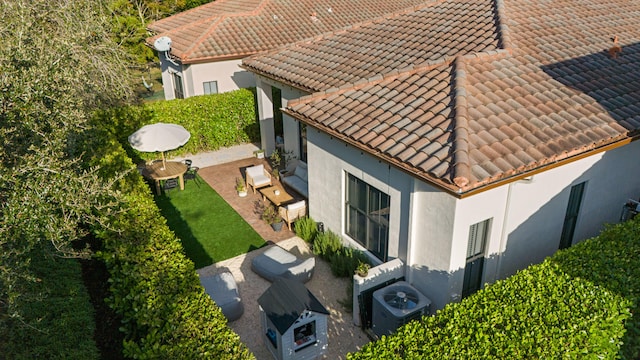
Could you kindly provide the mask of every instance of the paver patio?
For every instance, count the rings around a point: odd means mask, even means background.
[[[258,159],[254,157],[201,168],[198,174],[235,209],[266,241],[286,249],[298,256],[312,256],[307,244],[284,226],[281,232],[276,232],[261,219],[258,209],[263,200],[261,193],[249,191],[246,197],[239,197],[235,189],[236,178],[240,177],[244,178],[244,168],[262,163],[268,167],[268,162],[264,159]],[[352,322],[352,314],[339,303],[349,297],[347,290],[350,279],[341,279],[333,277],[328,263],[316,257],[316,268],[312,279],[305,284],[330,312],[329,323],[329,347],[324,359],[344,359],[347,353],[356,351],[370,341],[366,334]],[[245,311],[241,318],[229,324],[249,348],[258,360],[267,360],[273,358],[262,341],[257,299],[270,286],[270,282],[262,278],[251,270],[251,259],[264,250],[260,249],[196,270],[201,274],[212,275],[227,271],[232,273],[238,285],[239,291],[245,307]],[[296,200],[303,199],[300,195],[287,189]],[[281,183],[274,179],[275,184]]]

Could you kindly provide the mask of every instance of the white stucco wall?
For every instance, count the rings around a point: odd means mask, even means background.
[[[174,94],[172,80],[170,75],[170,71],[174,71],[182,74],[184,85],[185,97],[195,96],[204,94],[204,82],[217,81],[218,89],[219,93],[231,91],[243,88],[247,88],[256,86],[256,81],[253,73],[245,71],[238,66],[241,64],[241,59],[212,62],[207,63],[191,64],[181,66],[181,64],[176,65],[168,61],[161,54],[160,59],[163,85],[166,100],[174,99]]]
[[[253,73],[245,71],[238,66],[241,64],[241,59],[221,61],[207,63],[191,64],[191,76],[190,81],[193,85],[193,89],[189,96],[204,95],[204,89],[203,82],[217,81],[218,89],[219,93],[237,90],[241,88],[255,87],[256,83]]]
[[[571,186],[586,182],[581,208],[574,235],[574,242],[597,235],[605,222],[618,222],[622,206],[626,199],[640,197],[640,167],[636,158],[640,150],[640,143],[635,143],[573,162],[535,175],[530,179],[514,182],[462,199],[458,199],[381,162],[357,149],[312,128],[309,132],[309,211],[314,220],[324,222],[325,227],[342,235],[348,243],[358,246],[344,234],[344,202],[345,170],[391,196],[391,210],[389,244],[389,257],[402,259],[407,265],[406,279],[432,300],[435,308],[440,308],[459,297],[462,291],[469,229],[471,225],[491,218],[491,223],[485,253],[486,257],[482,282],[492,282],[506,277],[553,254],[558,248]]]
[[[350,173],[389,195],[391,202],[389,241],[389,259],[397,258],[406,263],[406,279],[432,300],[434,309],[440,309],[449,302],[459,299],[462,290],[470,225],[491,219],[485,253],[486,258],[483,273],[483,282],[492,282],[506,277],[553,254],[558,249],[571,186],[586,182],[583,198],[573,238],[573,243],[597,235],[605,223],[614,223],[618,221],[623,205],[628,198],[638,199],[640,195],[640,168],[638,159],[640,141],[547,170],[528,179],[514,182],[460,199],[413,177],[355,148],[312,128],[308,128],[309,215],[339,235],[350,245],[360,247],[345,234],[345,172]],[[274,85],[282,89],[283,107],[290,100],[306,95],[302,92],[260,77],[257,82],[263,146],[269,154],[274,148],[273,117],[270,86]],[[285,115],[283,119],[285,144],[285,149],[298,155],[299,138],[297,121]]]
[[[275,149],[274,113],[273,111],[272,86],[278,87],[281,91],[281,98],[282,107],[286,107],[288,101],[307,95],[305,92],[260,76],[256,76],[255,83],[257,95],[257,100],[258,116],[260,124],[261,140],[261,146],[269,156]],[[299,158],[299,140],[298,122],[284,113],[283,115],[283,134],[285,145],[285,151],[290,152],[292,156]]]
[[[171,100],[175,98],[174,91],[173,81],[172,77],[172,73],[177,73],[183,76],[182,71],[182,67],[179,63],[175,64],[168,61],[164,59],[164,55],[160,55],[160,61],[163,87],[166,100]]]
[[[346,172],[351,174],[390,196],[389,242],[388,251],[388,259],[399,258],[405,261],[407,252],[407,242],[410,219],[411,195],[414,181],[411,177],[363,152],[314,129],[308,129],[309,197],[309,214],[314,220],[325,223],[325,229],[329,229],[343,236],[346,242],[354,247],[361,248],[355,241],[349,241],[349,237],[344,233],[345,225],[345,195]]]

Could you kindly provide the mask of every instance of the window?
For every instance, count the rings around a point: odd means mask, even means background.
[[[175,99],[184,99],[184,93],[182,79],[180,74],[176,73],[172,73],[173,84],[174,90],[174,95]]]
[[[346,233],[352,238],[371,252],[378,258],[383,261],[387,260],[389,229],[389,219],[390,197],[379,190],[350,174],[347,174],[346,201]]]
[[[218,88],[217,81],[209,81],[207,82],[203,82],[204,92],[205,95],[212,94],[217,94],[218,92]]]
[[[470,226],[468,242],[467,247],[466,262],[463,287],[462,296],[465,297],[474,293],[481,288],[483,275],[485,249],[491,223],[491,219],[488,219]]]
[[[299,152],[300,150],[300,160],[306,162],[307,162],[307,125],[301,122],[299,122],[300,147]]]
[[[275,135],[283,137],[283,115],[280,109],[282,108],[282,97],[280,89],[272,86],[271,88],[272,108],[273,106],[274,127]]]
[[[315,321],[311,321],[294,329],[293,337],[294,335],[294,351],[298,351],[305,347],[316,343],[317,338],[316,331],[316,325]]]
[[[571,187],[569,199],[562,230],[559,249],[564,249],[570,247],[572,243],[580,209],[584,191],[585,181]]]

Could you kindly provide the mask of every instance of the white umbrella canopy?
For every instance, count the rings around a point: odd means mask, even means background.
[[[128,141],[135,150],[146,152],[162,152],[163,169],[166,163],[164,153],[166,151],[175,149],[187,143],[190,138],[190,133],[183,127],[177,124],[161,123],[154,123],[156,124],[146,125],[135,132],[128,137]]]

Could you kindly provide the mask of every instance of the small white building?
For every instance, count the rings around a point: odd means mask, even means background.
[[[329,315],[328,311],[319,301],[301,282],[280,277],[276,279],[270,287],[259,297],[258,302],[260,309],[261,324],[263,331],[262,340],[276,360],[304,360],[317,358],[324,354],[328,347],[328,327],[327,323]]]
[[[345,243],[366,251],[378,264],[400,260],[404,278],[433,301],[433,311],[472,293],[491,282],[503,278],[585,238],[597,235],[605,224],[618,222],[622,205],[630,198],[637,199],[640,193],[640,109],[640,35],[637,28],[640,1],[614,0],[607,6],[584,11],[581,4],[567,0],[549,2],[517,0],[446,0],[425,3],[407,12],[396,13],[347,29],[243,59],[243,67],[255,74],[262,141],[268,154],[275,149],[275,136],[284,137],[284,148],[308,164],[309,215],[343,237]],[[610,39],[611,34],[624,34],[615,45]]]
[[[424,0],[361,0],[330,2],[310,0],[299,0],[293,3],[283,0],[217,0],[152,23],[147,28],[154,35],[147,39],[147,44],[152,47],[158,38],[167,37],[171,40],[171,51],[159,53],[165,100],[236,90],[256,86],[253,74],[238,67],[243,58],[261,52],[271,50],[283,45],[347,27],[359,22],[376,18],[385,14],[406,9],[420,4]]]

